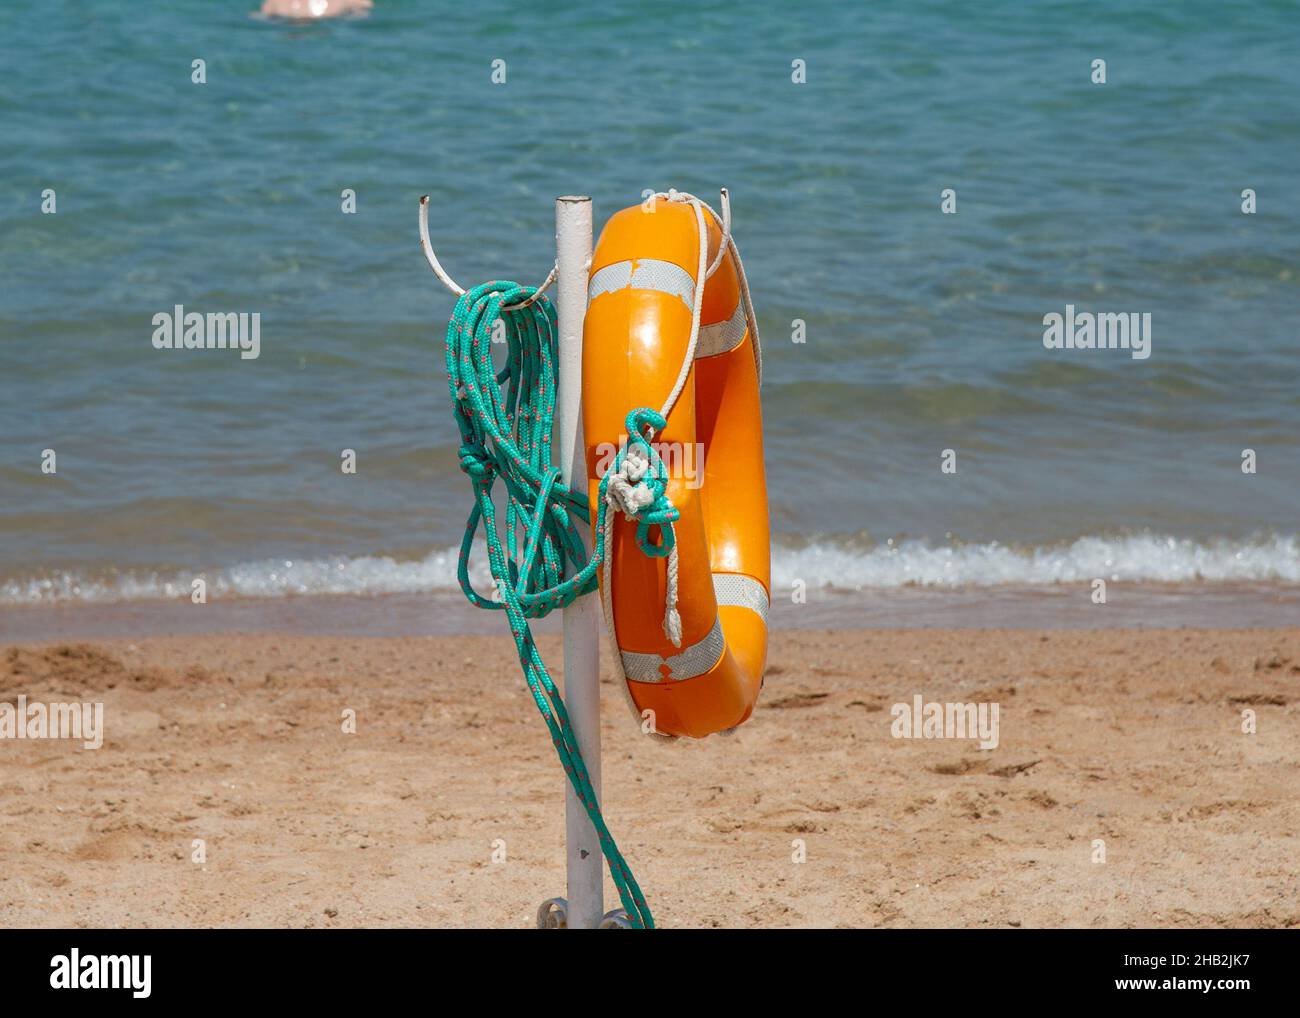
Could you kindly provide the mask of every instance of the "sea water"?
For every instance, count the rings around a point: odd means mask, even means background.
[[[441,365],[452,296],[431,275],[416,245],[417,197],[430,193],[433,240],[449,271],[466,287],[492,277],[539,283],[553,260],[553,197],[590,193],[598,222],[651,189],[677,187],[711,199],[727,185],[765,342],[763,400],[776,599],[805,589],[877,598],[904,589],[961,592],[1114,583],[1298,585],[1297,501],[1300,494],[1300,211],[1294,196],[1300,157],[1300,20],[1293,5],[1074,3],[707,5],[436,5],[379,0],[370,17],[304,26],[252,18],[255,1],[78,4],[10,0],[0,14],[0,605],[186,597],[200,574],[214,597],[436,592],[455,588],[455,553],[470,501]],[[200,314],[259,315],[259,352],[154,344],[155,317],[180,307]],[[1072,315],[1144,315],[1148,356],[1044,341],[1068,306]]]

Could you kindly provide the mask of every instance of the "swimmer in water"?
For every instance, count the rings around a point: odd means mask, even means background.
[[[374,0],[264,0],[260,13],[265,16],[301,19],[312,19],[362,14],[372,10]]]

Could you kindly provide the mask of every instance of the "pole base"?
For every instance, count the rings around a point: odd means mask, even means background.
[[[537,929],[568,929],[567,917],[568,909],[566,898],[552,898],[543,902],[537,913]],[[620,908],[606,913],[599,924],[599,929],[631,929],[625,910]]]
[[[537,929],[567,929],[567,901],[563,898],[552,898],[543,902],[537,913]]]

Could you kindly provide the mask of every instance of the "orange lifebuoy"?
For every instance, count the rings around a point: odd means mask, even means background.
[[[679,559],[677,607],[681,618],[681,646],[675,646],[661,628],[668,581],[666,559],[644,555],[635,542],[636,521],[610,513],[612,629],[631,700],[640,714],[649,710],[658,734],[699,738],[736,727],[751,715],[761,686],[766,659],[770,577],[769,525],[763,455],[756,328],[736,248],[730,243],[715,272],[704,282],[695,357],[663,430],[653,438],[668,473],[667,496],[681,514],[674,527]],[[602,232],[592,258],[583,348],[584,442],[594,520],[600,477],[618,443],[627,441],[625,419],[633,407],[661,407],[677,383],[690,342],[700,257],[698,206],[661,196],[613,215]],[[716,220],[707,215],[708,264],[712,265],[725,238]]]

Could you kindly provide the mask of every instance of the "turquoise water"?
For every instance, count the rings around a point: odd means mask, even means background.
[[[1294,3],[1134,5],[1128,3],[733,6],[598,4],[585,13],[379,0],[369,18],[301,27],[250,18],[254,1],[94,5],[10,0],[0,21],[0,600],[143,597],[189,587],[179,579],[203,570],[222,589],[244,593],[429,589],[453,583],[447,547],[458,539],[468,499],[439,361],[452,298],[429,273],[416,247],[416,198],[432,193],[434,243],[463,285],[498,276],[538,282],[553,258],[553,196],[591,193],[599,222],[652,187],[710,194],[727,185],[766,344],[764,402],[777,577],[837,586],[1032,584],[1113,575],[1126,579],[1300,582],[1296,503],[1300,490],[1300,216],[1294,195],[1300,156],[1300,13]],[[151,317],[178,304],[191,310],[261,312],[261,355],[153,349]],[[1093,312],[1150,312],[1153,353],[1044,349],[1043,316],[1070,305]],[[957,215],[940,214],[942,189],[956,189]],[[339,471],[343,448],[357,450],[357,475]],[[940,473],[941,450],[956,450],[957,474]],[[1107,60],[1107,84],[1090,83],[1090,63]],[[342,189],[356,190],[357,214],[340,213]],[[1258,213],[1241,213],[1242,189],[1257,191]],[[807,60],[807,84],[791,83],[793,59]],[[40,214],[44,189],[57,192],[57,214]],[[193,59],[206,60],[207,84],[191,83]],[[806,321],[807,343],[790,342],[792,320]],[[1244,448],[1256,451],[1258,473],[1241,473]],[[506,60],[506,84],[491,83],[492,60]],[[57,452],[57,474],[40,472],[45,448]]]

